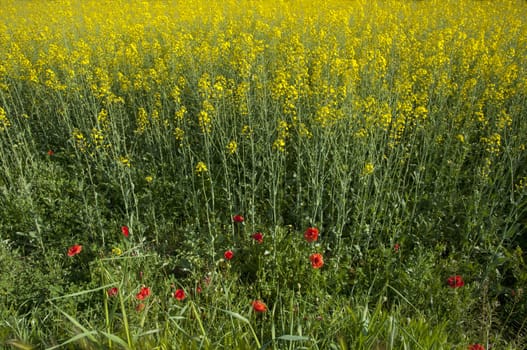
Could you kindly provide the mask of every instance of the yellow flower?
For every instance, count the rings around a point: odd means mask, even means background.
[[[148,127],[149,123],[148,115],[145,109],[141,107],[141,108],[138,109],[137,116],[137,127],[135,131],[137,134],[142,135]]]
[[[75,128],[72,133],[72,135],[75,141],[76,146],[81,152],[85,152],[87,147],[87,144],[86,139],[84,135],[79,129]]]
[[[368,131],[364,128],[362,128],[360,129],[353,134],[358,138],[364,138],[368,135]]]
[[[517,192],[521,192],[526,190],[527,188],[527,177],[522,177],[516,185],[515,183],[515,189]]]
[[[249,137],[251,136],[253,132],[252,128],[248,125],[244,125],[242,128],[242,131],[241,131],[244,136]]]
[[[312,137],[313,135],[312,133],[307,127],[304,123],[300,123],[298,126],[298,132],[300,136],[308,138],[308,139]]]
[[[115,247],[113,248],[112,249],[112,254],[119,256],[122,255],[122,251],[119,247]]]
[[[91,137],[93,143],[97,149],[101,147],[104,141],[104,137],[103,133],[100,129],[96,128],[92,128]]]
[[[101,109],[101,110],[97,116],[97,122],[99,126],[100,129],[104,130],[108,130],[110,126],[110,122],[108,117],[108,113],[106,109]]]
[[[285,148],[286,144],[285,140],[282,138],[277,138],[273,143],[273,148],[281,152],[285,152]]]
[[[198,120],[200,128],[203,133],[210,133],[211,129],[211,122],[212,120],[209,114],[206,110],[201,110],[198,116]]]
[[[373,164],[369,162],[370,163],[366,163],[363,169],[362,173],[364,176],[372,174],[374,170],[374,166]]]
[[[484,147],[487,152],[491,153],[496,154],[500,153],[501,145],[501,138],[500,134],[496,133],[495,133],[487,137],[481,137],[480,140],[483,144]]]
[[[226,147],[229,154],[232,154],[236,153],[238,145],[237,145],[236,141],[233,140],[229,142],[229,143]]]
[[[174,135],[176,139],[176,140],[181,141],[183,140],[185,133],[181,128],[177,127],[176,127],[174,131]]]
[[[195,171],[198,176],[202,174],[202,173],[206,173],[208,170],[208,169],[205,163],[200,161],[196,164]]]
[[[145,177],[145,180],[147,183],[151,183],[153,180],[153,176],[148,175],[148,176]]]
[[[187,112],[187,110],[185,106],[181,106],[175,113],[175,119],[179,121],[183,120]]]
[[[5,110],[1,107],[0,108],[0,132],[1,132],[7,129],[11,124],[8,118],[7,117]]]
[[[119,162],[123,165],[127,167],[131,167],[131,164],[129,158],[128,158],[124,156],[120,156],[119,158]]]

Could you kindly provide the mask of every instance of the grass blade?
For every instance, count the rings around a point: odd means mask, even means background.
[[[71,338],[61,344],[45,349],[47,350],[51,350],[59,348],[84,338],[87,337],[91,340],[92,339],[96,339],[92,336],[98,333],[96,332],[98,331],[88,331],[90,332],[85,332],[78,334]]]

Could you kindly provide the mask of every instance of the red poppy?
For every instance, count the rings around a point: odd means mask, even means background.
[[[129,237],[129,228],[126,226],[121,226],[121,229],[122,233],[125,237]]]
[[[447,281],[447,284],[452,288],[458,288],[464,286],[464,282],[462,277],[459,275],[453,275],[455,276],[450,276]]]
[[[141,312],[145,307],[145,304],[143,303],[141,303],[136,306],[136,310],[137,312]]]
[[[231,260],[233,258],[234,254],[232,250],[227,250],[224,254],[225,259],[227,260]]]
[[[322,267],[324,264],[323,257],[322,255],[318,253],[313,253],[315,254],[311,254],[309,258],[312,266],[314,269],[318,269]]]
[[[395,253],[399,252],[400,248],[400,244],[398,243],[396,243],[393,248],[393,249]]]
[[[259,232],[257,232],[252,235],[252,238],[260,244],[264,243],[263,242],[263,234]]]
[[[257,312],[262,313],[267,311],[267,307],[265,303],[259,300],[256,300],[252,302],[252,306],[254,311]]]
[[[50,150],[47,151],[47,155],[49,156],[53,156],[54,155],[54,151],[50,149]]]
[[[186,295],[183,289],[177,289],[173,294],[173,296],[176,300],[181,301],[185,299],[186,297]]]
[[[70,257],[74,256],[78,254],[82,251],[82,245],[76,245],[78,244],[71,246],[68,250],[68,256]]]
[[[471,350],[485,350],[485,347],[483,345],[479,344],[475,343],[477,344],[473,344],[469,345],[468,349]]]
[[[109,289],[108,288],[107,293],[108,297],[113,297],[117,295],[118,293],[118,288],[116,287],[114,287]]]
[[[140,291],[136,295],[136,299],[140,300],[144,300],[145,299],[149,296],[151,292],[150,288],[146,287],[142,287]]]
[[[318,228],[314,227],[309,227],[304,233],[304,237],[307,242],[313,242],[318,240],[319,231]]]
[[[239,223],[243,223],[244,221],[244,217],[241,215],[234,215],[232,218],[233,221]]]

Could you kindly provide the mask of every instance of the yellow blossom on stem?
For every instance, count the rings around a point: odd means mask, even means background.
[[[373,163],[369,162],[367,163],[366,163],[363,169],[362,173],[364,176],[372,174],[374,170],[374,166]]]
[[[131,167],[131,164],[129,158],[128,158],[124,156],[120,156],[119,158],[119,162],[124,166],[129,167]]]
[[[236,141],[232,140],[233,141],[230,141],[226,147],[229,154],[233,154],[236,153],[238,145],[237,145]]]
[[[117,255],[115,256],[119,256],[122,255],[122,251],[119,247],[115,247],[113,248],[112,249],[112,254]]]
[[[195,168],[195,172],[198,176],[204,173],[208,172],[208,169],[205,163],[201,161],[197,163]]]

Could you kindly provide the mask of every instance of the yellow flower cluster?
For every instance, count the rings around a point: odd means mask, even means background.
[[[373,163],[369,162],[364,165],[364,167],[362,173],[363,176],[371,175],[374,171],[374,167]]]
[[[500,134],[496,133],[495,133],[487,137],[481,137],[480,141],[481,141],[484,146],[486,151],[492,154],[497,154],[500,152],[501,144],[501,138]]]
[[[227,150],[229,154],[233,154],[237,152],[238,145],[236,141],[232,140],[231,140],[226,147]]]
[[[88,148],[88,144],[84,135],[80,130],[76,128],[76,129],[73,130],[72,135],[77,149],[84,153],[87,149]]]
[[[129,158],[125,156],[120,156],[118,160],[120,165],[130,168],[131,167],[131,163]]]
[[[199,176],[205,173],[207,173],[208,169],[205,163],[201,161],[197,163],[195,167],[195,173]]]
[[[280,120],[278,124],[277,129],[278,135],[273,144],[273,148],[281,152],[284,152],[285,150],[286,145],[286,141],[289,136],[289,130],[290,128],[287,122],[283,120]]]
[[[91,156],[93,156],[98,152],[110,148],[111,146],[108,136],[110,134],[111,128],[110,118],[107,110],[103,108],[98,113],[94,124],[89,133],[88,138],[79,128],[75,128],[72,132],[72,136],[76,149],[83,153],[87,153]]]
[[[448,119],[453,129],[474,128],[486,136],[479,140],[489,152],[496,153],[500,147],[498,137],[514,124],[515,113],[513,99],[527,87],[527,6],[524,2],[505,0],[493,3],[448,0],[410,1],[385,0],[330,1],[300,0],[288,1],[274,0],[251,2],[236,0],[217,1],[193,0],[183,2],[130,0],[73,2],[65,0],[42,2],[4,0],[0,22],[0,93],[16,95],[21,89],[50,100],[74,100],[81,104],[95,103],[101,112],[96,122],[74,132],[73,137],[80,150],[92,143],[96,149],[106,145],[111,125],[107,116],[115,110],[124,110],[135,122],[132,127],[138,137],[157,130],[179,141],[198,133],[209,135],[229,117],[234,116],[241,126],[254,127],[247,119],[259,113],[276,126],[271,139],[276,150],[285,151],[293,138],[309,138],[315,130],[345,125],[350,134],[362,140],[376,132],[384,133],[390,146],[398,145],[406,134],[432,126],[439,118]],[[10,126],[5,113],[0,113],[0,131]],[[233,154],[237,148],[230,144],[228,151]]]
[[[4,109],[1,106],[0,109],[0,132],[2,132],[6,130],[11,124]]]
[[[121,256],[122,255],[122,251],[119,247],[116,247],[112,248],[112,254],[117,256]]]

